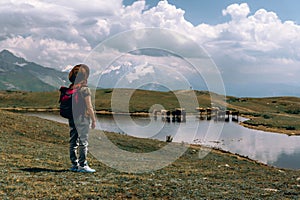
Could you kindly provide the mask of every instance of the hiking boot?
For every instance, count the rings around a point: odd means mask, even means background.
[[[78,166],[76,165],[72,165],[72,166],[69,170],[73,172],[77,172],[78,170]]]
[[[96,171],[96,170],[91,168],[87,165],[83,167],[79,166],[78,165],[78,170],[76,171],[81,172],[92,173]]]

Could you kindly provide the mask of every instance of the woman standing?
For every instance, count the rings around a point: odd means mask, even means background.
[[[88,136],[90,124],[91,119],[91,128],[94,129],[96,125],[96,120],[91,100],[91,92],[87,85],[87,80],[89,76],[89,67],[83,64],[79,64],[72,68],[69,74],[69,79],[72,84],[70,86],[71,89],[77,89],[78,93],[78,102],[82,101],[74,106],[73,107],[73,118],[69,119],[70,135],[70,159],[72,164],[71,171],[76,172],[95,172],[95,170],[90,168],[87,163],[88,141]],[[77,155],[77,149],[78,151],[78,158]]]

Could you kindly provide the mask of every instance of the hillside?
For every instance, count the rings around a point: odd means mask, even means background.
[[[0,107],[16,107],[39,108],[58,108],[58,100],[59,94],[58,90],[54,92],[37,92],[15,91],[0,91]],[[159,104],[163,105],[167,109],[173,109],[179,107],[178,101],[175,95],[181,95],[185,96],[192,91],[181,92],[183,91],[173,92],[164,92],[144,90],[121,89],[123,93],[129,93],[134,92],[130,100],[130,112],[148,112],[151,106],[155,104]],[[100,111],[102,110],[107,111],[111,111],[111,101],[113,89],[97,89],[95,96],[95,106],[96,110]],[[208,92],[202,92],[198,91],[196,92],[199,102],[199,106],[206,107],[210,105],[210,96]],[[195,112],[194,107],[188,112]],[[120,99],[120,103],[121,103],[123,99]]]
[[[27,61],[24,59],[16,56],[7,50],[0,51],[0,90],[6,90],[29,91],[53,91],[65,83],[68,74],[56,70],[51,68],[47,68],[32,62]]]
[[[258,98],[243,98],[227,97],[228,107],[234,109],[238,110],[245,116],[249,117],[251,119],[244,122],[243,125],[253,128],[258,129],[270,131],[286,133],[290,135],[300,134],[300,115],[299,117],[300,109],[300,98],[296,97],[280,97]]]
[[[258,129],[291,134],[300,134],[300,98],[294,97],[283,97],[261,98],[239,98],[228,96],[224,101],[218,103],[225,105],[230,110],[235,110],[239,111],[241,115],[248,117],[251,120],[244,121],[243,125]],[[32,92],[10,91],[0,91],[0,108],[35,108],[58,109],[58,91],[54,92]],[[176,97],[179,93],[182,95],[188,95],[192,91],[163,92],[143,90],[135,90],[129,102],[129,112],[144,112],[148,113],[151,107],[156,104],[160,104],[166,109],[173,109],[180,106]],[[95,107],[97,111],[111,111],[111,99],[113,91],[112,89],[98,89],[95,95]],[[211,105],[210,95],[209,92],[201,91],[195,91],[198,101],[198,105],[205,108]],[[188,112],[195,112],[193,104],[189,108]],[[123,89],[124,93],[129,93],[133,90]],[[122,103],[122,98],[119,102]]]

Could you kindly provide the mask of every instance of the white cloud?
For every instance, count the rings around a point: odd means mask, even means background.
[[[108,16],[106,17],[117,15],[120,13],[118,11],[123,7],[122,2],[122,0],[112,0],[108,1],[102,0],[89,0],[88,2],[85,0],[72,0],[68,1],[54,0],[50,0],[52,1],[47,1],[52,4],[58,5],[64,8],[72,9],[75,14],[81,18],[97,17],[102,16]]]
[[[100,72],[101,74],[102,75],[111,73],[113,71],[117,71],[121,69],[121,68],[120,64],[119,66],[113,66],[113,65],[109,67],[110,68]]]
[[[52,39],[42,39],[30,37],[25,37],[20,36],[16,37],[10,38],[0,42],[0,46],[9,49],[17,55],[25,58],[30,61],[34,61],[40,64],[44,64],[45,66],[54,67],[60,67],[62,70],[67,64],[63,65],[63,63],[74,62],[74,61],[79,62],[83,60],[88,52],[91,50],[89,47],[81,47],[76,43],[68,43],[64,41]]]
[[[138,66],[135,67],[134,70],[133,70],[127,74],[126,75],[126,79],[127,79],[129,83],[133,83],[132,82],[146,76],[147,75],[155,73],[154,70],[153,66],[149,65],[147,64],[149,63],[145,63],[145,64]]]
[[[89,5],[84,1],[45,1],[29,0],[24,3],[24,1],[9,1],[5,0],[0,2],[0,47],[8,49],[20,56],[48,67],[61,68],[62,70],[65,66],[82,62],[94,45],[98,43],[109,35],[110,29],[107,21],[103,16],[113,16],[117,10],[122,8],[121,0],[116,0],[108,2],[102,1],[89,1]]]
[[[247,4],[242,4],[239,6],[236,4],[228,7],[223,13],[231,14],[233,20],[223,25],[221,30],[216,26],[215,28],[216,32],[222,32],[210,43],[208,45],[209,49],[215,54],[222,54],[221,50],[226,52],[226,56],[233,57],[239,57],[239,59],[250,60],[247,58],[253,57],[253,59],[249,59],[260,63],[262,60],[278,58],[293,60],[295,63],[299,62],[299,50],[295,45],[300,43],[299,30],[300,26],[295,24],[292,22],[282,22],[274,12],[269,12],[263,9],[258,10],[254,15],[248,16],[249,13],[247,8]]]
[[[270,68],[280,73],[283,80],[292,73],[298,73],[295,67],[300,65],[300,26],[292,21],[281,21],[276,13],[262,9],[251,12],[247,3],[229,5],[220,13],[231,16],[231,20],[225,23],[215,25],[205,24],[193,25],[184,18],[185,11],[172,5],[166,1],[159,1],[157,5],[149,9],[144,1],[136,1],[130,6],[122,6],[122,0],[105,1],[101,0],[93,0],[88,2],[81,0],[71,1],[49,0],[41,1],[35,0],[19,1],[2,0],[0,4],[0,49],[6,48],[27,59],[49,67],[59,68],[63,69],[67,66],[76,64],[83,61],[90,51],[102,41],[123,31],[147,27],[157,27],[170,29],[185,35],[204,47],[213,58],[224,75],[223,79],[233,81],[231,77],[247,76],[246,72],[250,69],[255,71],[263,67]],[[174,48],[179,45],[179,41],[168,41]],[[164,38],[152,37],[157,42],[167,42]],[[186,52],[193,52],[193,47],[186,44]],[[295,81],[300,84],[300,82],[290,78],[286,81]],[[125,45],[133,45],[123,41]],[[264,77],[268,74],[258,74]],[[260,78],[256,73],[256,79]]]
[[[223,15],[227,15],[227,14],[231,15],[233,21],[238,21],[242,19],[247,17],[250,12],[250,11],[249,7],[247,3],[243,3],[241,4],[233,4],[229,6],[225,9],[222,12]]]

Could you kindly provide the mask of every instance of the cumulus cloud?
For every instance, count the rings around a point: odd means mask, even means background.
[[[225,9],[222,12],[223,15],[225,15],[229,14],[232,18],[234,21],[238,21],[242,19],[247,17],[250,12],[250,10],[248,4],[244,3],[240,4],[233,4],[229,6]]]
[[[226,23],[214,26],[210,26],[211,32],[215,34],[204,44],[222,71],[226,84],[232,91],[237,89],[237,86],[233,90],[232,85],[242,85],[247,88],[243,88],[240,90],[254,87],[259,88],[264,84],[274,83],[275,84],[281,83],[296,86],[300,83],[296,81],[296,77],[292,77],[291,74],[299,74],[299,70],[295,67],[300,65],[299,48],[300,36],[298,35],[300,26],[291,21],[282,22],[275,13],[264,9],[257,10],[253,15],[250,15],[248,4],[234,4],[227,7],[223,12],[224,15],[230,15],[232,20]],[[280,95],[275,92],[274,95]],[[267,96],[267,91],[265,91]]]
[[[86,55],[95,45],[108,36],[110,32],[106,18],[117,15],[117,11],[122,9],[122,0],[104,1],[89,1],[89,5],[84,1],[41,1],[33,0],[25,1],[13,1],[3,0],[0,4],[0,47],[8,49],[19,55],[23,56],[27,59],[39,63],[48,67],[63,68],[69,64],[78,62],[83,60]]]
[[[149,27],[159,27],[174,30],[192,39],[198,44],[204,47],[212,57],[222,72],[224,81],[228,83],[241,80],[247,80],[240,77],[251,76],[247,79],[263,77],[262,79],[269,76],[283,82],[288,80],[294,84],[300,84],[291,74],[299,73],[298,67],[300,63],[300,26],[293,21],[282,21],[275,12],[262,9],[251,11],[247,3],[229,5],[221,11],[224,16],[228,16],[232,18],[227,22],[215,25],[205,24],[193,25],[184,18],[185,11],[170,4],[167,0],[159,1],[157,5],[151,8],[147,6],[146,1],[136,1],[131,5],[123,7],[122,0],[103,1],[95,0],[87,2],[82,0],[70,1],[48,0],[40,1],[36,0],[18,1],[3,0],[0,4],[0,49],[6,48],[27,59],[46,66],[63,69],[67,66],[83,61],[90,51],[103,41],[123,31]],[[167,41],[160,38],[153,39],[173,46],[180,45],[180,41]],[[186,44],[186,52],[192,54],[193,46]]]
[[[134,70],[130,72],[126,75],[126,79],[131,83],[132,81],[140,79],[144,76],[148,74],[152,74],[154,73],[154,69],[153,66],[149,65],[147,64],[149,63],[145,63],[145,64],[140,66],[136,66]]]

